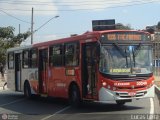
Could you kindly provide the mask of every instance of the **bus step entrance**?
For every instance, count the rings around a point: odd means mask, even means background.
[[[41,97],[48,97],[48,94],[40,94]]]

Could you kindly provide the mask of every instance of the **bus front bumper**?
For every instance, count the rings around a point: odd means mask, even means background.
[[[103,87],[100,89],[99,94],[99,101],[105,102],[106,101],[110,101],[125,100],[130,100],[134,99],[149,98],[154,97],[155,92],[154,88],[155,90],[155,86],[153,84],[153,86],[145,90],[136,91],[135,95],[129,95],[129,92],[125,91],[127,92],[116,91],[112,91]]]

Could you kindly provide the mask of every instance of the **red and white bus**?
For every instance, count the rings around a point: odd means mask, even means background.
[[[154,79],[152,69],[152,50],[151,37],[149,33],[141,31],[127,30],[106,30],[104,31],[99,31],[87,32],[81,35],[73,36],[67,38],[55,40],[34,44],[29,46],[23,47],[12,48],[7,51],[7,57],[8,73],[7,71],[8,88],[12,90],[19,91],[23,91],[26,97],[30,97],[33,95],[49,96],[54,97],[66,98],[70,100],[72,105],[76,105],[85,100],[93,101],[106,102],[116,102],[121,105],[134,99],[137,99],[154,97]]]

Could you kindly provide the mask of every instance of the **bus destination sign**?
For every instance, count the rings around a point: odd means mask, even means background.
[[[112,33],[114,34],[108,34],[107,36],[108,40],[141,40],[141,35],[135,34],[116,34]]]
[[[114,33],[115,32],[111,33],[107,33],[102,35],[102,40],[107,41],[105,40],[114,41],[116,40],[121,41],[128,41],[126,40],[131,41],[146,41],[150,40],[150,35],[141,33],[128,33],[130,32],[122,33],[116,33],[118,32]]]

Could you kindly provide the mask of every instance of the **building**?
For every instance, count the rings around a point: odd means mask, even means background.
[[[160,32],[154,32],[154,34],[152,34],[153,50],[153,61],[154,63],[153,64],[155,67],[160,66],[160,62],[157,61],[160,61]]]

